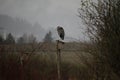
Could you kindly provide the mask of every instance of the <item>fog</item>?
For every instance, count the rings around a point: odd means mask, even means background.
[[[0,17],[0,21],[1,27],[4,27],[6,31],[6,32],[10,32],[17,36],[24,34],[22,33],[35,34],[39,40],[43,40],[42,39],[48,30],[52,30],[52,31],[55,35],[55,31],[57,26],[61,26],[64,27],[66,36],[66,38],[77,39],[83,40],[84,39],[83,34],[84,31],[82,30],[83,26],[79,17],[77,16],[78,14],[77,10],[80,6],[80,0],[0,0],[0,12],[1,16]],[[7,17],[5,16],[8,15]],[[54,35],[53,37],[55,37]]]

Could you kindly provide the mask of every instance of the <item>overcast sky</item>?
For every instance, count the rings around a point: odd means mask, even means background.
[[[76,15],[78,15],[77,10],[80,6],[80,0],[0,0],[0,14],[5,14],[9,15],[13,17],[18,17],[26,19],[31,22],[33,23],[38,22],[42,27],[46,29],[46,30],[51,28],[51,26],[53,30],[54,29],[58,26],[63,26],[65,30],[67,36],[79,39],[83,38],[82,31],[81,29],[82,25],[80,22],[80,18]]]

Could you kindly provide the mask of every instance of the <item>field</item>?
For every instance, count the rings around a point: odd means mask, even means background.
[[[57,65],[56,48],[56,44],[54,43],[41,43],[37,44],[33,44],[15,45],[1,45],[0,50],[0,80],[58,80],[57,69]],[[61,78],[63,80],[79,80],[80,76],[80,72],[82,71],[83,66],[80,65],[82,64],[78,55],[75,55],[81,53],[79,48],[80,48],[78,44],[76,43],[66,43],[61,51],[61,62],[60,66]]]

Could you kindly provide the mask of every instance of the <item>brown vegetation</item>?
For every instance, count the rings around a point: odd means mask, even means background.
[[[57,80],[57,71],[56,54],[56,49],[55,51],[56,45],[53,43],[40,43],[39,46],[37,44],[35,45],[34,46],[29,44],[30,45],[5,45],[1,46],[0,51],[0,80]],[[81,69],[79,64],[74,64],[75,62],[79,60],[80,59],[76,59],[77,57],[74,53],[75,50],[72,52],[68,50],[63,50],[62,55],[61,53],[62,58],[61,65],[61,74],[62,80],[79,80],[80,76],[80,71],[82,70],[82,66]],[[65,47],[66,46],[72,43],[66,43]],[[51,47],[52,46],[54,47]]]

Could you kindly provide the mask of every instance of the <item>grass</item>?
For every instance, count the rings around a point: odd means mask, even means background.
[[[25,55],[23,54],[27,52],[24,52],[30,49],[30,46],[28,47],[25,46],[21,48],[21,44],[19,48],[19,46],[15,46],[15,45],[11,47],[12,46],[8,45],[6,47],[5,45],[1,51],[0,56],[0,80],[57,80],[57,68],[56,57],[56,53],[55,51],[51,51],[47,50],[36,52],[27,58],[26,53]],[[61,74],[62,80],[69,80],[71,79],[78,80],[80,68],[78,64],[74,64],[75,62],[75,54],[73,52],[69,52],[63,51],[61,54],[62,61],[61,62]],[[21,54],[25,56],[24,57],[24,59],[21,65]],[[16,51],[18,48],[20,52],[16,52]],[[47,47],[49,48],[48,45]],[[26,58],[28,59],[25,59]]]
[[[0,47],[0,80],[57,80],[57,62],[56,55],[55,44],[50,44],[52,45],[46,44],[45,44],[40,47],[37,45],[32,46],[30,45],[5,45]],[[82,48],[84,48],[84,45],[79,43],[72,44],[74,43],[66,43],[64,49],[62,49],[61,54],[61,80],[95,80],[99,78],[100,77],[96,76],[97,72],[99,73],[97,69],[95,67],[97,66],[94,62],[91,55],[85,51],[83,52]],[[108,73],[104,75],[108,75],[111,76],[104,80],[119,80],[113,72],[106,72]],[[102,73],[106,73],[104,70]],[[74,46],[72,49],[72,45]],[[35,51],[34,49],[35,47]],[[80,45],[82,46],[79,46]],[[30,54],[32,55],[29,55]],[[99,66],[98,67],[99,69]]]

